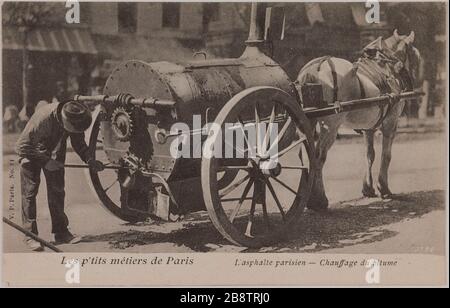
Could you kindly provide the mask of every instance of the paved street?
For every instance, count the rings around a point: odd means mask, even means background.
[[[360,193],[365,160],[362,138],[340,139],[329,152],[325,171],[326,187],[331,206],[327,213],[306,212],[296,229],[285,242],[272,247],[265,247],[259,251],[278,252],[374,253],[423,253],[444,254],[446,222],[445,207],[446,168],[445,164],[446,150],[445,133],[422,133],[418,134],[400,134],[394,144],[390,175],[391,190],[398,195],[392,200],[386,201],[376,198],[362,198]],[[224,240],[209,221],[206,211],[186,216],[186,221],[166,224],[147,223],[138,225],[127,224],[113,217],[101,207],[89,185],[83,170],[72,169],[66,171],[66,206],[72,232],[84,237],[80,244],[59,246],[64,251],[107,252],[112,251],[145,252],[244,251],[242,247],[233,246]],[[14,159],[14,155],[5,155],[3,165],[3,200],[5,217],[14,216],[14,222],[20,222],[20,197],[18,167],[11,168],[9,161]],[[42,181],[38,201],[38,219],[41,237],[51,241],[49,212],[46,203],[46,181]],[[28,252],[19,233],[4,224],[4,252]],[[380,141],[377,137],[377,158],[374,169],[376,178],[378,170],[380,153]],[[8,202],[10,186],[14,186],[15,203]],[[78,158],[72,152],[68,156],[68,163],[79,163]]]

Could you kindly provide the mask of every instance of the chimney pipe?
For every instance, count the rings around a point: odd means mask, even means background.
[[[246,46],[257,46],[264,42],[265,18],[267,3],[259,3],[253,2],[251,5],[251,14],[250,23],[249,36],[246,42]]]

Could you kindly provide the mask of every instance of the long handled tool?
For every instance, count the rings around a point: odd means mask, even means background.
[[[40,243],[44,246],[47,247],[55,252],[60,253],[64,252],[58,248],[54,245],[44,240],[31,232],[28,231],[11,221],[4,217],[3,218],[3,222],[23,233],[27,236]]]
[[[89,168],[89,166],[88,165],[72,164],[65,164],[64,167],[67,168]],[[123,168],[121,169],[126,169],[129,167],[123,166],[125,167],[117,166],[108,166],[106,165],[102,168],[106,169],[110,169],[117,170]]]

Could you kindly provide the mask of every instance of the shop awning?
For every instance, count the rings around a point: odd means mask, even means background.
[[[64,28],[60,29],[36,29],[29,32],[27,47],[29,51],[42,51],[65,52],[91,54],[97,54],[96,47],[88,30],[76,28]],[[3,49],[17,50],[21,50],[23,45],[23,34],[14,28],[4,27],[2,35]]]

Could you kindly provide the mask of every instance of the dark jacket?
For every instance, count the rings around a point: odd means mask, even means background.
[[[54,103],[39,108],[33,115],[28,122],[16,143],[16,152],[21,159],[26,158],[31,161],[38,162],[44,165],[52,158],[63,163],[65,162],[66,151],[67,147],[67,139],[70,137],[71,144],[76,153],[79,155],[84,162],[88,161],[90,157],[89,149],[84,140],[84,133],[76,134],[65,131],[60,118],[63,103],[58,104]]]

